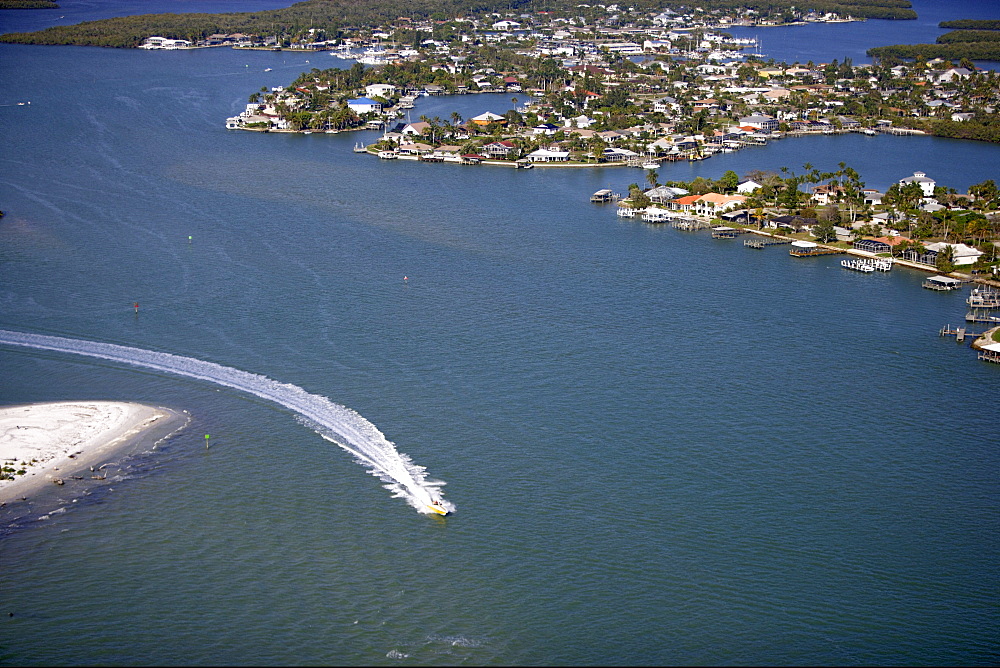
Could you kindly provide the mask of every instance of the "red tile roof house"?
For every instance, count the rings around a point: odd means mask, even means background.
[[[669,203],[671,209],[687,212],[691,212],[695,207],[695,202],[702,196],[698,195],[689,195],[675,199]]]
[[[747,198],[742,195],[727,195],[715,193],[708,193],[699,197],[695,203],[696,214],[707,217],[714,217],[728,210],[745,202]]]

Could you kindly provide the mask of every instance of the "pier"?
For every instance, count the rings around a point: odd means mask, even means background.
[[[846,253],[845,249],[841,249],[826,247],[816,247],[811,247],[813,248],[794,247],[790,249],[789,254],[796,257],[807,257]]]
[[[755,249],[762,249],[768,246],[791,244],[791,241],[787,239],[775,238],[756,238],[752,239],[746,239],[743,246]]]
[[[594,203],[604,203],[615,202],[621,199],[621,195],[612,191],[609,189],[602,189],[597,191],[591,196],[590,201]]]
[[[683,231],[696,231],[712,227],[710,222],[694,218],[677,217],[671,224],[673,228]]]
[[[1000,316],[988,315],[977,310],[974,310],[967,313],[965,318],[966,322],[979,323],[986,323],[994,325],[1000,325]]]
[[[992,348],[987,348],[979,351],[978,356],[979,360],[996,363],[1000,363],[1000,350]]]
[[[727,227],[714,227],[712,230],[712,238],[720,239],[718,238],[734,239],[740,234],[744,233],[744,230]]]

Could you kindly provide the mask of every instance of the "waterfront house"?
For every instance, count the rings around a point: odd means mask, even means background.
[[[189,48],[192,44],[189,40],[164,38],[160,36],[151,36],[146,39],[143,44],[138,47],[146,50],[163,49],[168,50],[184,48]]]
[[[744,203],[747,198],[742,195],[727,195],[716,193],[708,193],[699,197],[695,202],[695,210],[696,214],[706,217],[714,217],[725,211],[729,210]]]
[[[405,144],[400,144],[397,150],[398,155],[403,156],[413,155],[418,156],[433,153],[434,147],[424,143],[403,143]]]
[[[900,179],[898,183],[903,186],[913,183],[919,184],[925,197],[933,196],[936,181],[926,176],[924,172],[917,171],[919,172],[914,172],[913,176],[907,177]]]
[[[457,145],[442,145],[433,150],[433,156],[440,158],[445,162],[459,162],[461,154],[461,147]]]
[[[483,145],[481,152],[490,157],[502,159],[507,157],[511,152],[515,150],[515,145],[509,140],[502,140]]]
[[[739,118],[739,125],[742,126],[752,127],[765,132],[771,132],[778,129],[779,123],[775,118],[765,114],[756,114]]]
[[[689,194],[686,189],[667,186],[659,186],[643,192],[652,202],[659,203],[667,203],[679,197],[685,196]]]
[[[946,246],[951,246],[953,254],[952,263],[957,266],[970,265],[975,263],[983,253],[977,249],[966,245],[962,243],[954,244],[950,244],[943,242],[939,242],[925,245],[928,252],[940,253]]]
[[[741,182],[737,185],[737,193],[742,194],[746,194],[751,193],[762,187],[763,185],[753,180],[748,179]]]
[[[879,238],[867,238],[854,241],[853,246],[854,249],[875,254],[890,253],[894,244],[891,238],[885,237]]]
[[[380,113],[382,109],[382,104],[376,101],[366,97],[353,99],[348,101],[347,105],[351,110],[360,115],[371,112]]]
[[[690,213],[694,212],[697,200],[702,196],[696,195],[687,195],[682,197],[679,197],[669,202],[670,209]]]
[[[569,160],[569,152],[561,150],[544,148],[540,148],[524,157],[533,162],[564,162]]]
[[[639,157],[639,154],[627,149],[616,147],[606,147],[603,152],[603,159],[608,162],[624,162],[630,159]]]

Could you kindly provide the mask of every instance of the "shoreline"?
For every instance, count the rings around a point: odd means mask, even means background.
[[[161,440],[185,427],[190,419],[186,414],[168,408],[130,402],[108,401],[63,401],[0,406],[0,462],[4,469],[15,468],[14,479],[0,479],[0,507],[31,500],[43,494],[45,490],[78,480],[104,480],[108,474],[101,470],[122,456],[154,447]]]

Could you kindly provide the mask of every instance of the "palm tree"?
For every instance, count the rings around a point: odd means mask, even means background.
[[[656,188],[659,184],[658,183],[658,174],[657,170],[653,169],[647,169],[646,172],[646,179],[652,188]]]

